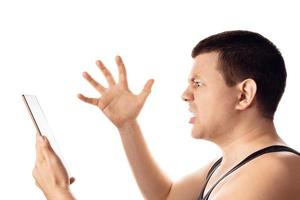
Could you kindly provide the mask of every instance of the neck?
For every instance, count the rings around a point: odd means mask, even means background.
[[[224,168],[235,165],[247,156],[254,152],[267,146],[278,144],[283,145],[285,144],[278,135],[275,128],[274,124],[272,120],[264,119],[260,119],[258,120],[256,119],[251,122],[246,124],[241,124],[233,129],[230,130],[230,133],[222,134],[229,137],[221,139],[223,140],[215,143],[222,149],[223,154],[223,158],[222,165]]]

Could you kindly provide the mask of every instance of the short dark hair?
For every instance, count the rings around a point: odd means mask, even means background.
[[[192,57],[194,58],[200,54],[204,53],[215,52],[219,52],[219,63],[217,68],[221,73],[225,81],[227,86],[231,87],[248,78],[253,79],[257,85],[257,90],[256,97],[258,108],[263,117],[273,119],[276,109],[285,89],[287,75],[284,60],[280,52],[274,44],[266,38],[257,33],[243,30],[236,30],[234,31],[228,31],[219,33],[208,37],[200,41],[192,50]]]

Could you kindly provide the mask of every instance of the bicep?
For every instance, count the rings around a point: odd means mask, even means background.
[[[214,163],[212,162],[194,172],[184,177],[178,181],[174,182],[168,195],[167,200],[194,200],[198,198],[203,187],[205,182],[208,171],[212,165]]]

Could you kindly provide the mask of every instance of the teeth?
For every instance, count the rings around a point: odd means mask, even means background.
[[[189,108],[189,110],[191,113],[195,114],[197,113]]]

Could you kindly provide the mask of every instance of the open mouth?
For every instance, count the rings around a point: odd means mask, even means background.
[[[194,115],[190,118],[189,123],[193,124],[195,122],[196,118],[195,115],[196,117],[196,113],[193,109],[189,108],[189,111]]]
[[[191,117],[189,121],[189,123],[194,124],[196,117]]]

